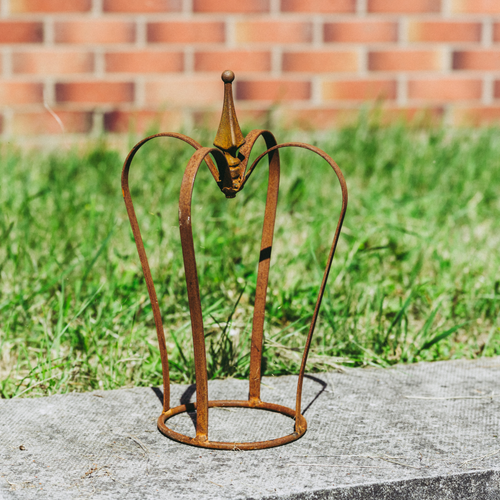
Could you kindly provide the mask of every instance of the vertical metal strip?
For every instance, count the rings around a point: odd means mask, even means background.
[[[331,157],[316,147],[307,145],[298,146],[305,148],[317,154],[326,160],[333,169],[340,183],[342,195],[342,205],[335,233],[318,295],[302,359],[297,386],[296,405],[296,430],[300,432],[304,419],[301,414],[301,404],[304,374],[313,334],[315,329],[320,308],[338,241],[340,234],[347,207],[348,195],[345,180],[341,171]]]
[[[284,143],[270,148],[259,156],[248,170],[243,185],[251,174],[256,166],[263,157],[274,152],[276,150],[287,147],[297,147],[309,150],[317,154],[326,161],[333,169],[339,181],[342,194],[342,205],[336,230],[329,255],[321,286],[318,295],[311,323],[301,364],[297,386],[296,405],[296,431],[302,431],[305,426],[305,421],[301,414],[301,403],[304,374],[311,343],[327,281],[335,252],[346,211],[348,199],[348,195],[346,183],[341,170],[331,157],[317,147],[303,143]]]
[[[197,412],[196,435],[196,441],[208,441],[208,388],[206,354],[203,320],[194,246],[192,228],[191,207],[194,182],[201,163],[208,154],[212,153],[222,163],[226,163],[223,153],[217,149],[204,147],[199,149],[193,154],[186,168],[181,185],[179,204],[179,224],[190,312],[193,341],[196,384],[196,408]]]
[[[280,163],[279,152],[276,150],[269,154],[269,178],[259,260],[254,309],[250,357],[249,384],[249,401],[260,402],[260,396],[262,357],[266,301],[275,223],[279,190],[280,170]],[[262,132],[268,149],[276,145],[276,140],[271,133]]]
[[[163,325],[155,288],[151,273],[140,230],[135,212],[129,187],[129,172],[131,164],[137,152],[144,144],[153,139],[159,137],[171,137],[184,141],[196,149],[200,149],[201,145],[192,139],[182,134],[172,133],[160,133],[148,137],[142,140],[134,146],[128,155],[124,163],[121,179],[122,192],[140,260],[150,299],[155,323],[161,359],[163,378],[163,412],[169,411],[170,405],[170,386],[168,356]],[[218,181],[218,173],[216,168],[210,158],[206,158],[206,162],[214,178]]]

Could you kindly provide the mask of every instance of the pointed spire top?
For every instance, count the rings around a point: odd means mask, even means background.
[[[236,158],[237,149],[241,147],[245,141],[237,120],[233,99],[232,90],[232,83],[235,77],[234,72],[227,70],[222,73],[221,77],[224,83],[224,100],[222,114],[216,137],[214,141],[214,145],[226,153],[226,158],[229,155]]]

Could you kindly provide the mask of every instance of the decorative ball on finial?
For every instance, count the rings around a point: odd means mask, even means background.
[[[235,77],[234,73],[230,70],[227,70],[223,72],[221,76],[222,80],[226,83],[232,83]]]

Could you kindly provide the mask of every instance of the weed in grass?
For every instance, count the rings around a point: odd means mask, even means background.
[[[498,180],[500,176],[498,130],[418,129],[403,126],[379,127],[368,121],[311,139],[335,159],[345,174],[350,194],[348,211],[313,343],[310,370],[321,370],[344,364],[388,366],[395,363],[500,354],[500,281]],[[103,140],[83,150],[55,153],[25,152],[4,145],[0,158],[0,391],[4,398],[127,386],[161,384],[161,370],[152,313],[120,191],[120,173],[123,157]],[[282,150],[282,177],[267,307],[265,373],[275,374],[296,373],[340,205],[339,185],[326,164],[304,152]],[[249,338],[266,189],[264,162],[235,200],[225,200],[205,169],[197,178],[193,206],[193,221],[205,325],[210,377],[243,376],[248,373]],[[191,382],[194,378],[189,316],[176,215],[180,181],[192,150],[171,140],[145,145],[131,169],[131,187],[165,323],[173,381]],[[294,134],[284,132],[276,136],[283,142]]]

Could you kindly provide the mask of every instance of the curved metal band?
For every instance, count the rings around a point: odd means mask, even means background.
[[[180,413],[197,410],[197,403],[190,403],[170,409],[168,412],[163,413],[158,419],[157,424],[161,433],[170,438],[182,443],[205,448],[231,450],[252,450],[269,448],[286,444],[298,439],[307,431],[307,423],[301,415],[301,425],[296,427],[293,433],[277,438],[264,441],[246,442],[222,442],[205,440],[201,442],[197,437],[193,438],[175,431],[166,425],[167,420]],[[208,402],[208,408],[248,408],[264,410],[275,412],[286,416],[295,419],[296,415],[295,410],[284,406],[271,403],[250,401],[246,400],[214,400]]]
[[[224,155],[219,149],[203,147],[195,152],[189,161],[182,179],[179,202],[179,225],[190,313],[193,342],[195,367],[196,387],[197,415],[196,440],[202,442],[208,440],[208,388],[205,339],[199,287],[192,230],[191,205],[195,179],[200,166],[203,161],[208,154],[213,154],[217,162],[222,164],[226,163]]]
[[[182,181],[179,205],[179,222],[190,311],[194,351],[196,382],[197,416],[197,442],[208,441],[208,386],[206,366],[206,351],[199,285],[192,232],[191,205],[195,178],[201,163],[208,154],[213,154],[220,168],[225,164],[225,158],[219,149],[212,148],[200,148],[190,159]],[[261,360],[265,307],[270,261],[279,187],[279,152],[269,155],[269,181],[259,264],[254,312],[251,351],[249,400],[260,401]],[[257,138],[262,135],[268,145],[276,145],[276,140],[269,131],[257,130],[250,133],[247,138],[245,154],[247,159]]]
[[[260,250],[254,309],[250,357],[249,384],[249,400],[260,401],[262,351],[264,331],[265,311],[271,256],[274,234],[279,189],[280,173],[280,162],[279,151],[273,150],[269,155],[269,174],[267,195]],[[245,172],[252,148],[260,135],[264,138],[268,151],[277,145],[276,139],[272,133],[266,130],[253,130],[245,138],[245,143],[240,151],[245,157],[243,167]]]
[[[164,391],[163,402],[163,411],[167,411],[170,407],[170,389],[168,357],[162,320],[154,284],[151,273],[140,230],[135,212],[129,187],[129,172],[132,161],[139,149],[146,143],[154,138],[163,137],[169,137],[178,139],[198,149],[202,146],[194,140],[182,134],[174,133],[160,133],[145,138],[135,145],[129,153],[124,163],[121,179],[122,191],[127,211],[145,278],[153,312],[160,352],[163,375],[163,387]],[[212,174],[217,182],[219,182],[219,174],[215,166],[210,158],[206,158],[206,162]]]
[[[242,185],[244,184],[262,158],[268,154],[285,147],[297,147],[306,149],[315,153],[325,160],[333,169],[339,181],[342,193],[342,205],[335,233],[317,299],[306,342],[304,353],[302,359],[297,388],[296,409],[296,426],[300,428],[301,422],[301,403],[304,374],[308,355],[321,304],[332,263],[346,211],[348,199],[348,195],[346,183],[341,170],[331,157],[317,147],[302,143],[284,143],[273,147],[260,155],[253,163],[248,172]]]

